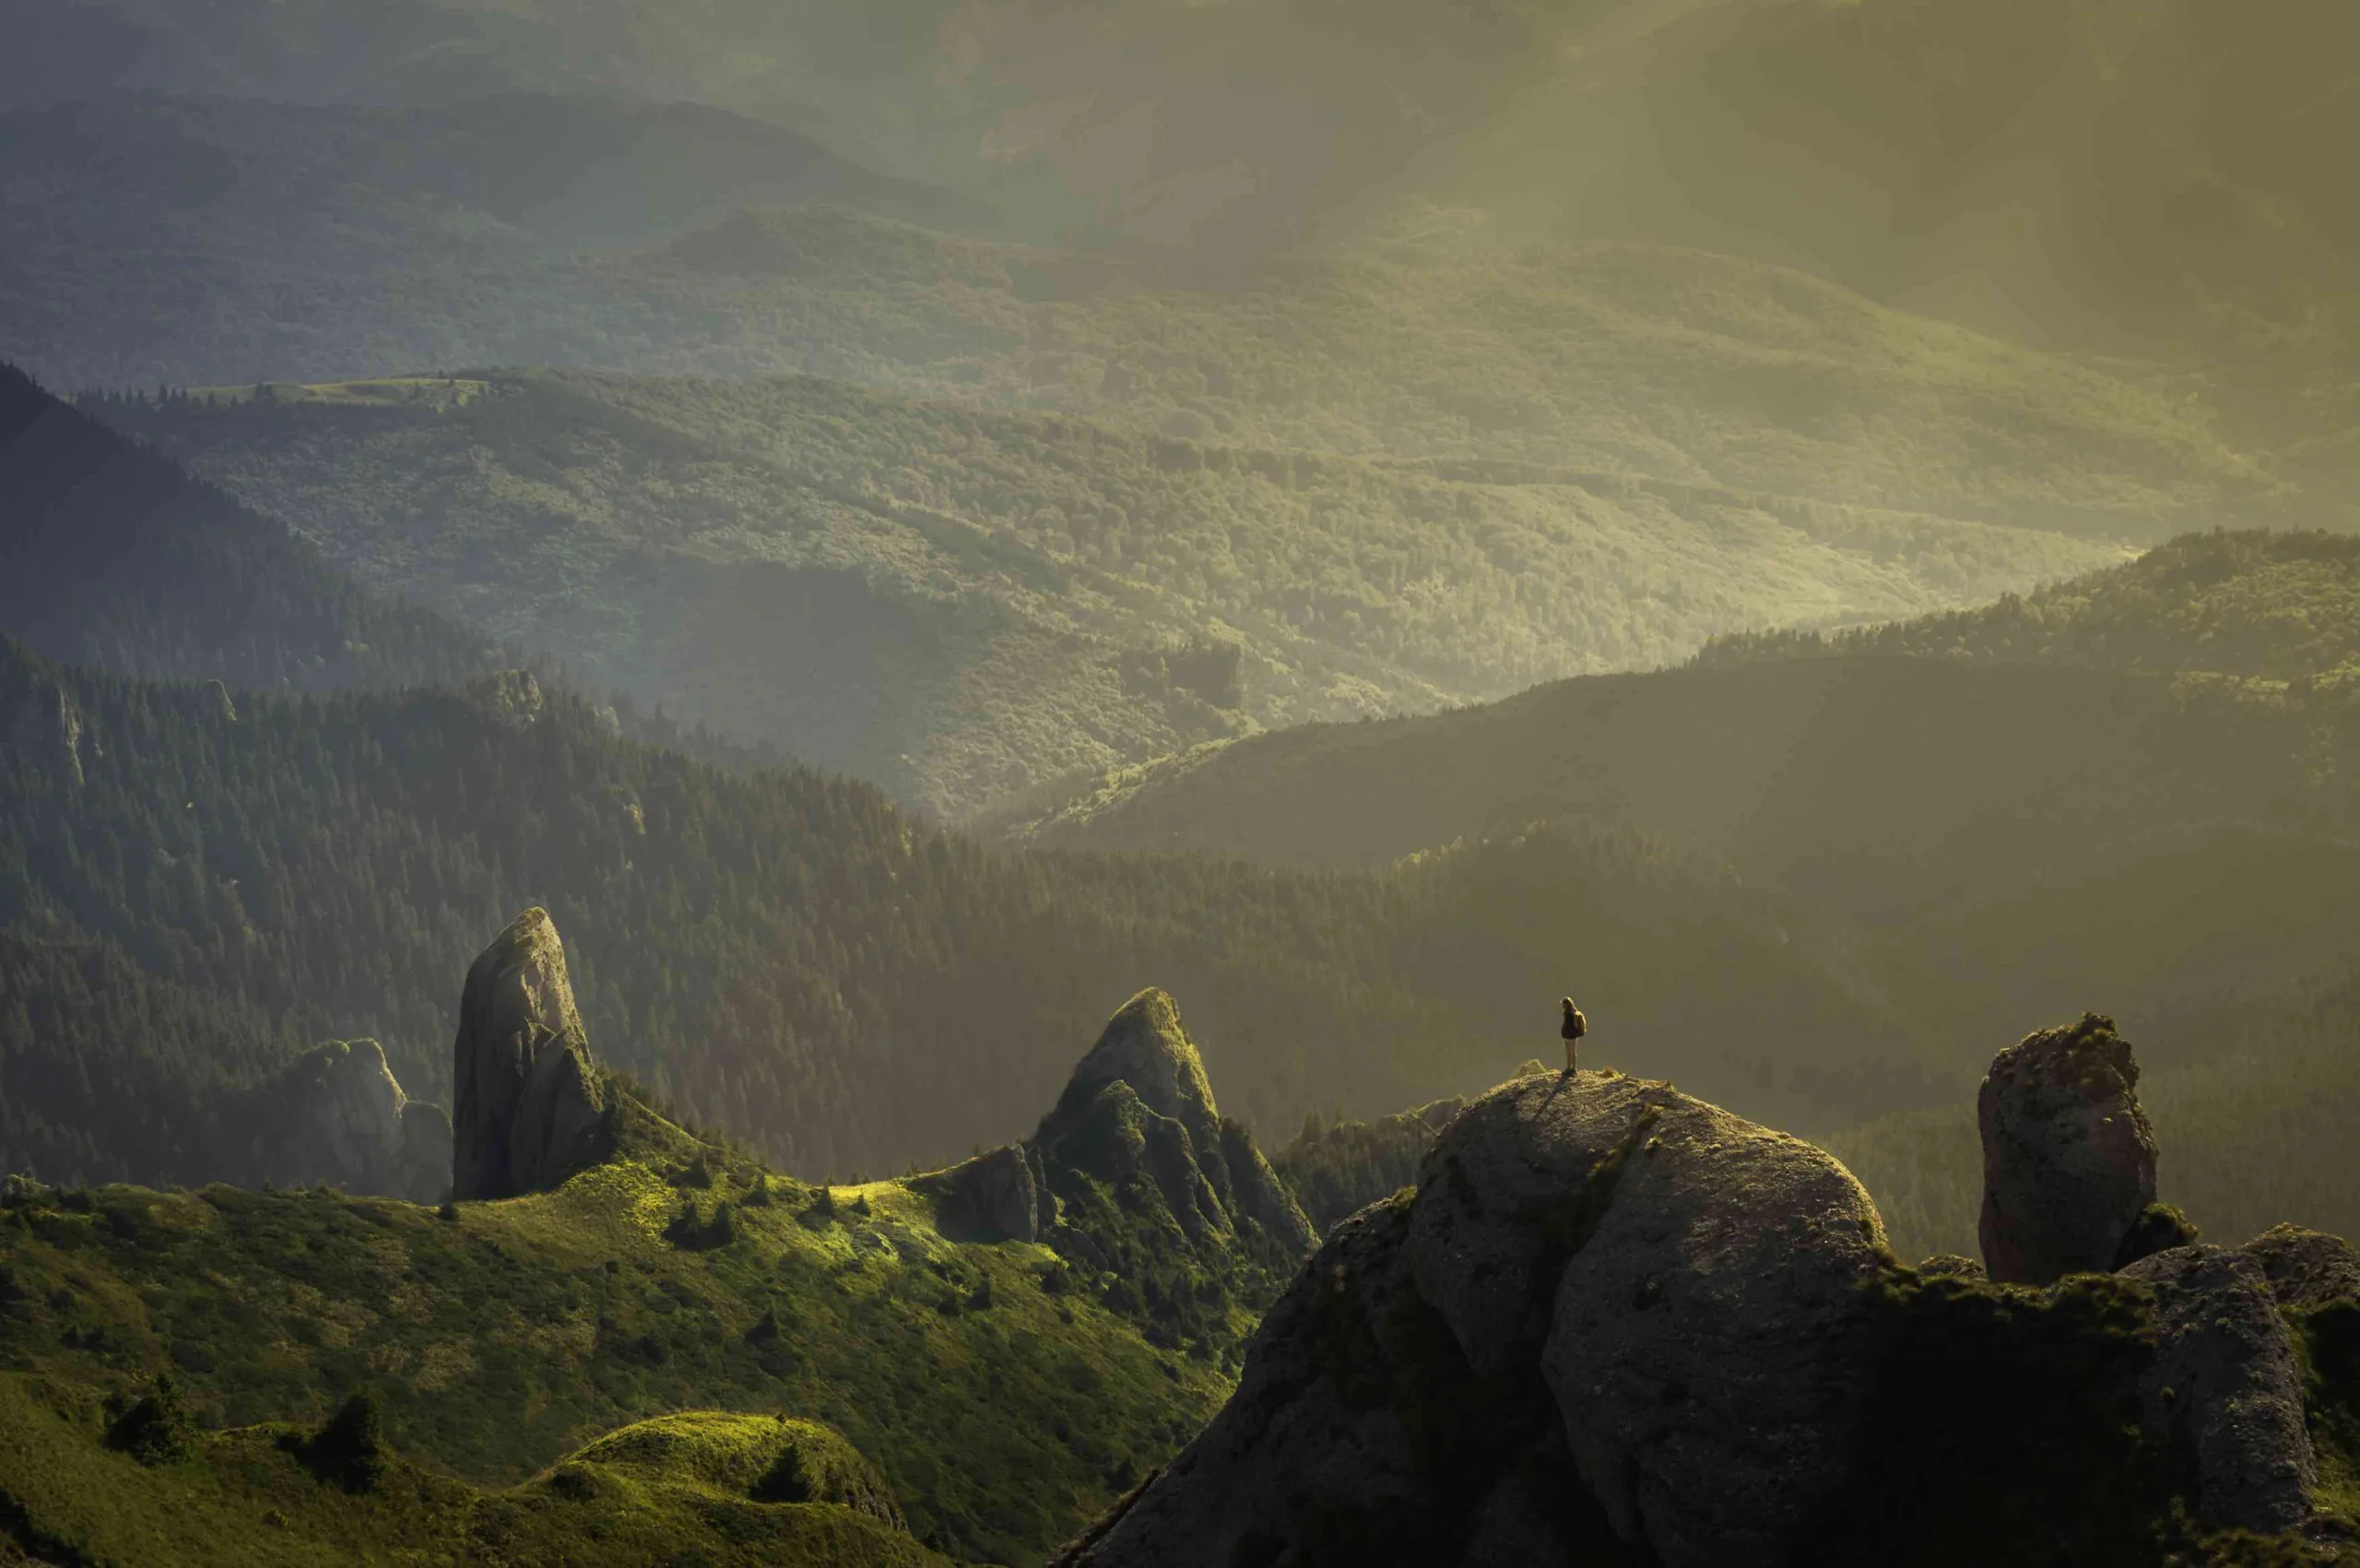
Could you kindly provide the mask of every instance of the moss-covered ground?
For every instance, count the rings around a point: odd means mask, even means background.
[[[936,1231],[930,1203],[900,1182],[819,1190],[719,1161],[671,1166],[627,1159],[584,1173],[554,1194],[442,1210],[318,1191],[17,1188],[0,1219],[0,1372],[11,1374],[0,1440],[0,1485],[30,1517],[17,1532],[96,1530],[78,1500],[106,1497],[118,1456],[61,1435],[94,1432],[100,1400],[133,1396],[159,1373],[174,1377],[196,1426],[216,1432],[182,1468],[150,1472],[143,1496],[193,1530],[256,1520],[293,1474],[235,1429],[321,1421],[352,1391],[372,1391],[403,1475],[472,1499],[466,1517],[539,1519],[542,1471],[620,1426],[699,1408],[826,1423],[878,1465],[916,1538],[968,1562],[1034,1562],[1199,1428],[1229,1391],[1218,1364],[1151,1347],[1133,1321],[1101,1304],[1107,1287],[1031,1244],[951,1244]],[[447,1537],[411,1545],[398,1509],[351,1527],[385,1550],[456,1551]],[[319,1539],[345,1539],[336,1499],[317,1499]],[[96,1534],[76,1549],[132,1562]]]
[[[610,1456],[642,1431],[631,1427],[513,1489],[479,1489],[434,1467],[391,1456],[368,1488],[354,1491],[318,1475],[303,1457],[301,1428],[272,1424],[188,1435],[176,1453],[147,1462],[104,1443],[105,1413],[89,1386],[35,1374],[0,1373],[0,1537],[22,1555],[0,1561],[180,1568],[370,1563],[502,1565],[506,1568],[565,1568],[647,1563],[686,1568],[924,1568],[945,1561],[891,1525],[841,1503],[766,1501],[754,1493],[761,1465],[699,1463],[718,1452],[773,1457],[791,1445],[792,1429],[767,1416],[706,1416],[706,1454],[664,1454],[670,1463],[632,1463]]]

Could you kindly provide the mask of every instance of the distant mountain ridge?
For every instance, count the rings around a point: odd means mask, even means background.
[[[369,585],[431,603],[560,658],[594,683],[867,778],[948,817],[1067,774],[1303,719],[1419,709],[1504,692],[1546,675],[1670,662],[1729,626],[1876,619],[1989,595],[2117,558],[2119,547],[2091,539],[1695,484],[1474,460],[1386,463],[1161,435],[1059,414],[988,412],[810,380],[648,379],[571,372],[482,372],[461,384],[387,383],[88,406],[301,529]],[[2142,526],[2127,513],[2085,530]]]

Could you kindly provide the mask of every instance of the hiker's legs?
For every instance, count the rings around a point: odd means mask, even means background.
[[[1565,1061],[1565,1070],[1569,1075],[1577,1072],[1576,1059],[1578,1042],[1577,1038],[1568,1037],[1564,1040]]]

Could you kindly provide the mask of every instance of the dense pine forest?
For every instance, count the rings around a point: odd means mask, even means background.
[[[1620,960],[1634,1023],[1672,1040],[1723,1035],[1764,996],[1779,996],[1781,1054],[1765,1044],[1733,1071],[1771,1096],[1808,1093],[1815,1074],[1858,1084],[1863,1110],[1908,1102],[1925,1080],[1874,992],[1835,956],[1799,941],[1778,906],[1635,840],[1558,833],[1458,851],[1389,873],[1282,872],[1210,860],[997,855],[907,820],[870,787],[790,769],[739,775],[615,737],[586,705],[513,675],[457,693],[221,700],[218,692],[68,672],[10,650],[5,666],[9,722],[0,920],[41,943],[110,942],[156,983],[277,1040],[380,1037],[406,1087],[434,1099],[444,1093],[452,975],[517,906],[545,903],[572,933],[579,988],[600,1048],[694,1114],[813,1174],[935,1161],[1019,1131],[1052,1092],[1070,1042],[1137,982],[1155,981],[1186,999],[1235,1114],[1285,1129],[1314,1105],[1372,1114],[1505,1070],[1547,1026],[1551,976],[1568,950]],[[107,1128],[88,1175],[191,1176],[188,1139],[150,1140],[141,1079],[149,1043],[104,1028],[104,1010],[59,1004],[12,1067],[59,1126]]]

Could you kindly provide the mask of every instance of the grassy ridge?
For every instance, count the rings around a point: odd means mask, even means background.
[[[1227,1391],[1217,1366],[1151,1350],[1130,1321],[1103,1309],[1045,1247],[950,1244],[933,1228],[931,1204],[895,1183],[832,1191],[832,1212],[814,1212],[814,1190],[771,1178],[768,1203],[749,1203],[751,1167],[718,1161],[702,1187],[683,1174],[630,1161],[587,1172],[558,1193],[438,1215],[431,1209],[316,1192],[17,1191],[0,1225],[0,1349],[18,1400],[35,1376],[64,1386],[85,1421],[96,1394],[169,1369],[205,1424],[318,1421],[350,1389],[374,1390],[392,1445],[485,1486],[515,1486],[619,1424],[687,1407],[806,1417],[832,1424],[880,1466],[917,1532],[963,1557],[1021,1563],[1038,1557],[1191,1433]],[[687,1247],[666,1236],[686,1203],[709,1211],[727,1199],[736,1216],[729,1242]]]
[[[783,1563],[792,1568],[926,1568],[948,1561],[894,1528],[836,1503],[766,1503],[687,1466],[612,1466],[600,1455],[639,1430],[616,1434],[536,1480],[509,1490],[474,1488],[435,1467],[388,1456],[376,1481],[358,1496],[312,1472],[299,1455],[304,1431],[291,1422],[186,1435],[177,1454],[150,1465],[104,1445],[105,1409],[88,1389],[50,1378],[0,1373],[0,1495],[17,1547],[39,1555],[17,1561],[206,1568],[248,1563],[296,1568],[368,1561],[494,1562],[524,1568],[692,1560],[722,1568]],[[708,1444],[729,1439],[767,1457],[781,1451],[785,1427],[772,1417],[707,1415],[692,1419]]]

